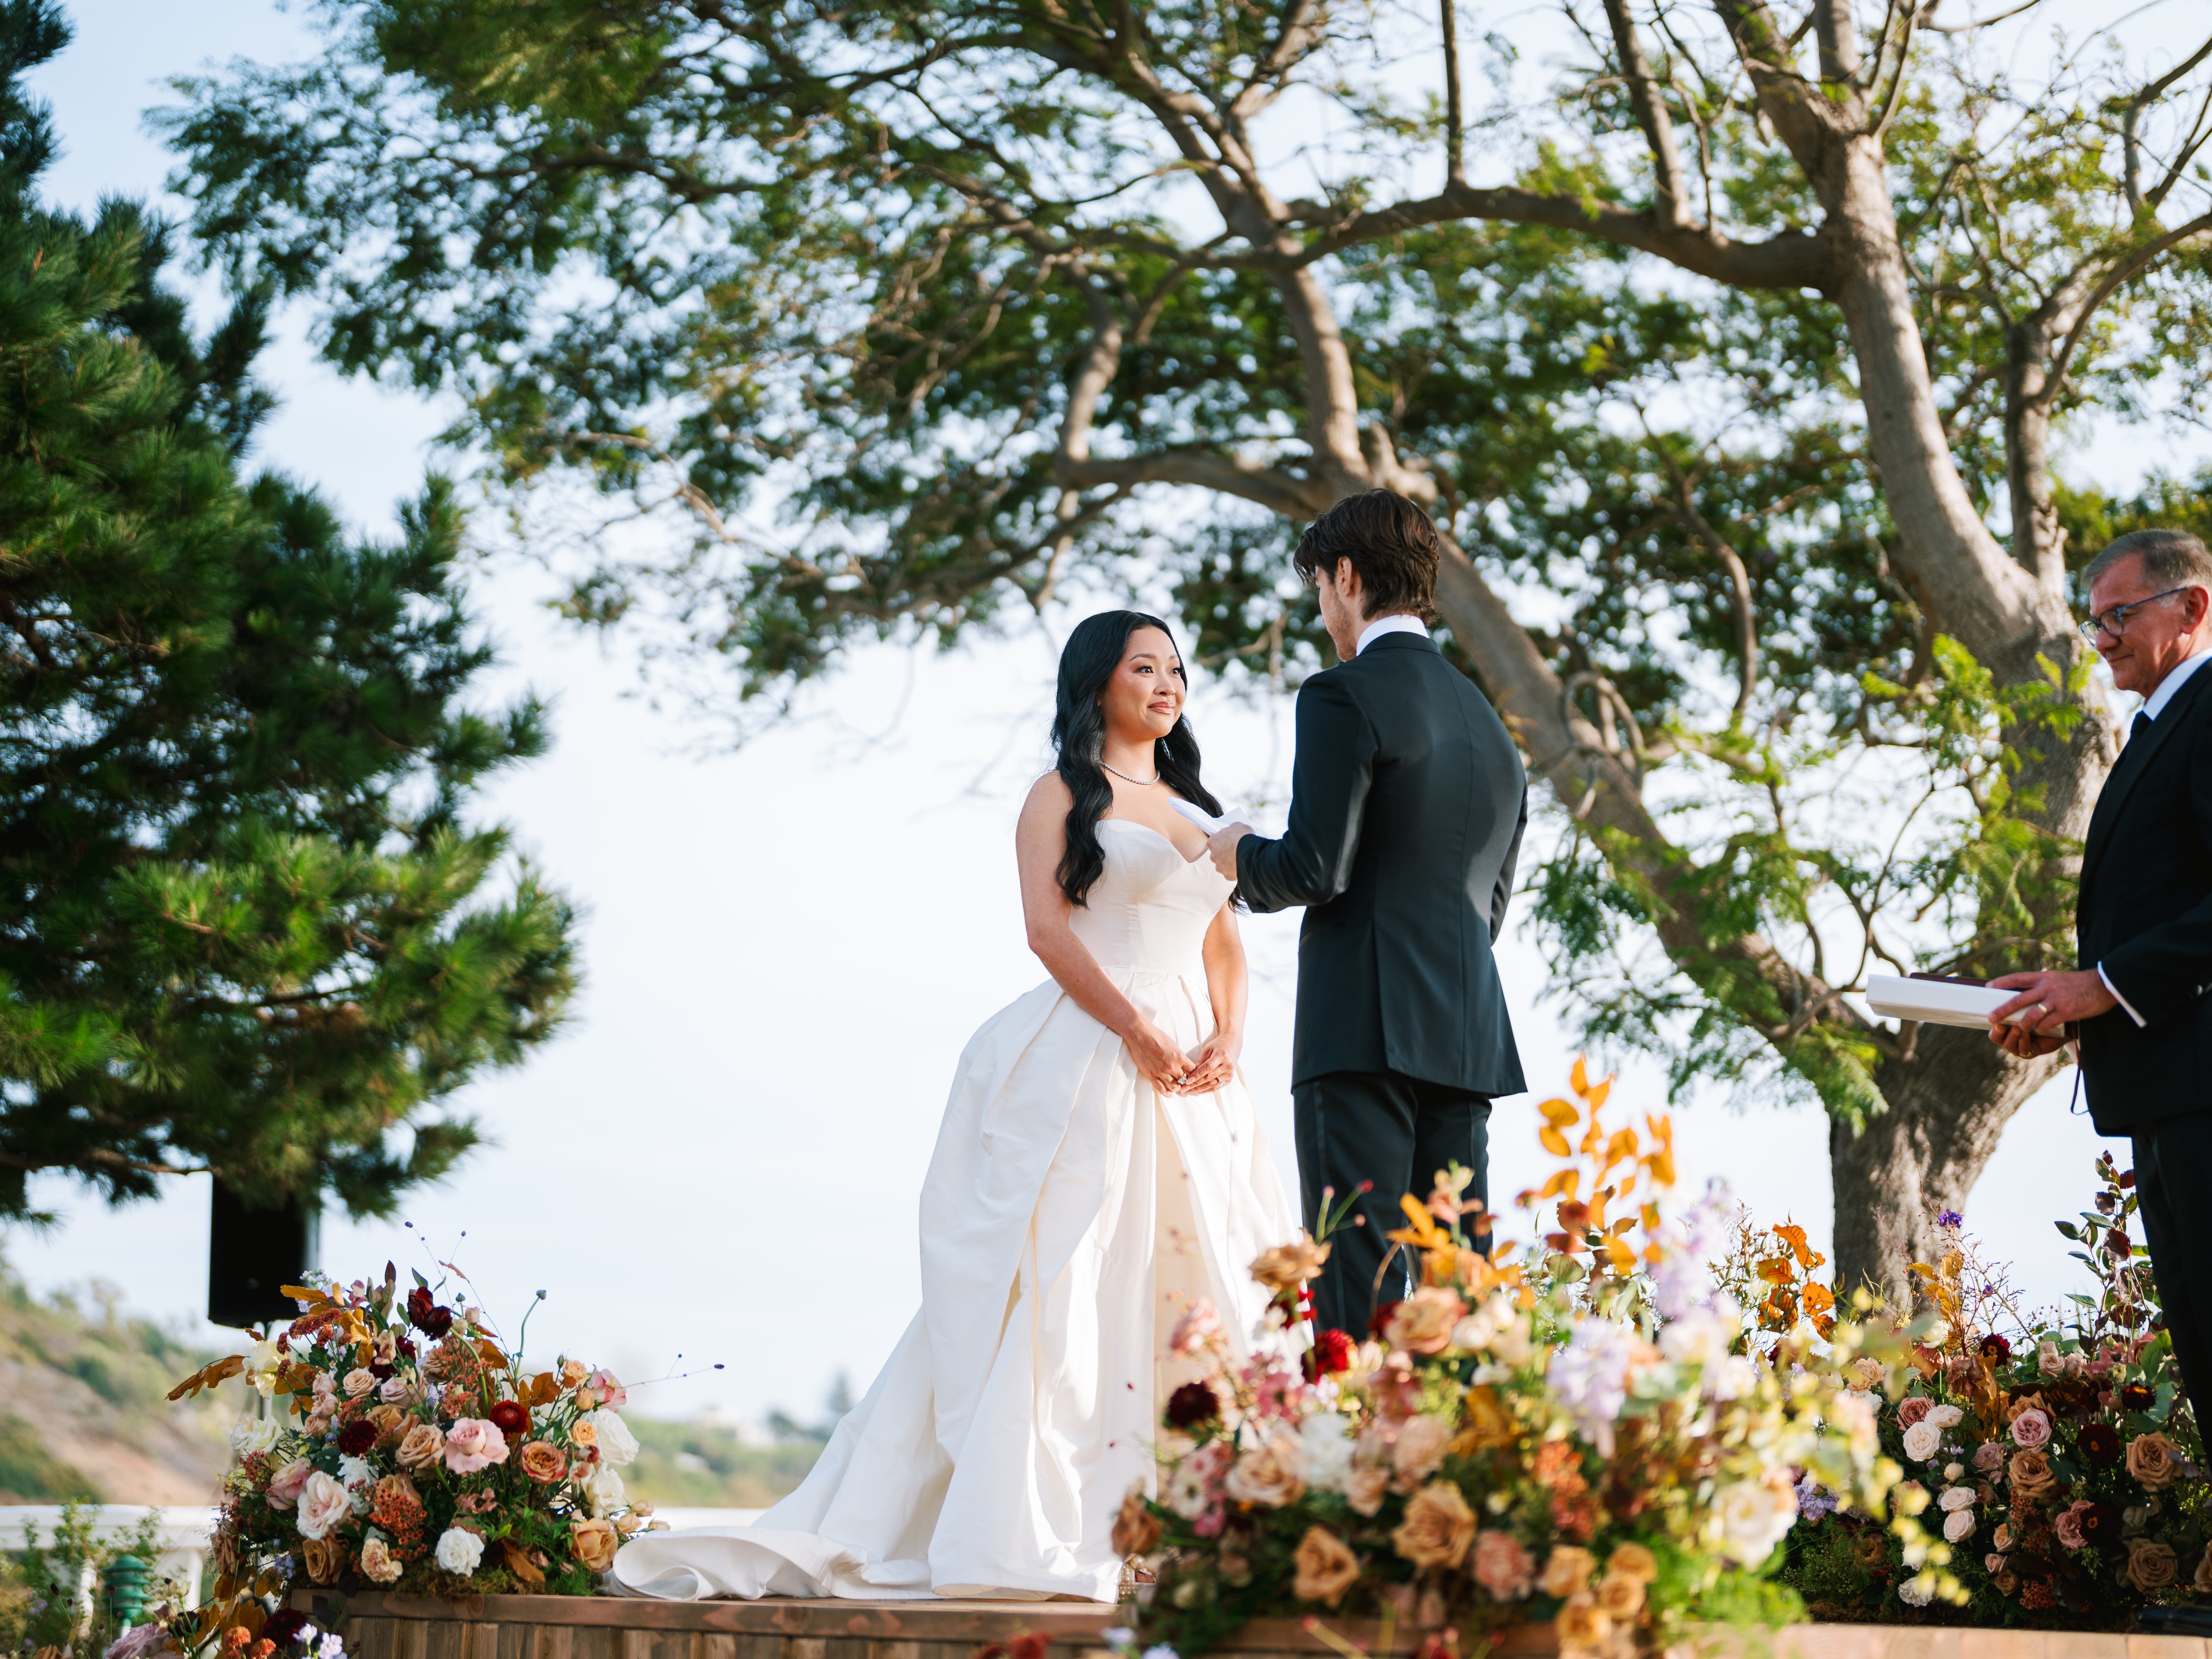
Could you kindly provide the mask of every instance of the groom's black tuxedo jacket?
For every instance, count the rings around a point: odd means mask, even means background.
[[[2124,1007],[2081,1023],[2081,1079],[2096,1129],[2104,1135],[2126,1135],[2163,1119],[2212,1110],[2205,1080],[2212,1054],[2212,663],[2193,672],[2154,723],[2138,720],[2099,796],[2087,835],[2076,910],[2079,966],[2102,967],[2113,987],[2148,1023],[2139,1028]]]
[[[1516,1094],[1526,1088],[1491,947],[1503,922],[1527,812],[1525,772],[1504,725],[1482,694],[1422,635],[1399,632],[1377,636],[1354,659],[1307,679],[1297,699],[1293,795],[1284,838],[1244,837],[1237,848],[1241,896],[1260,913],[1303,904],[1293,1084],[1338,1072],[1388,1072],[1492,1097]]]

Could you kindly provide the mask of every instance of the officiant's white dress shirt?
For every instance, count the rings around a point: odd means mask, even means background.
[[[2176,665],[2163,679],[2137,712],[2135,724],[2130,726],[2130,741],[2135,740],[2137,728],[2145,722],[2154,724],[2188,678],[2212,657],[2212,643]],[[2097,971],[2106,988],[2139,1028],[2146,1027],[2148,1021],[2123,997],[2100,963]]]
[[[1418,634],[1425,638],[1430,637],[1430,630],[1419,618],[1404,612],[1384,616],[1368,622],[1360,632],[1355,645],[1354,656],[1360,654],[1374,639],[1388,634],[1399,633]]]

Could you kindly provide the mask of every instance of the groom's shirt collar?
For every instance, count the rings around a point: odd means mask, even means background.
[[[1420,619],[1409,614],[1397,613],[1381,617],[1367,623],[1358,635],[1353,653],[1355,657],[1363,653],[1374,640],[1388,634],[1400,633],[1416,634],[1424,638],[1430,638],[1430,630]]]

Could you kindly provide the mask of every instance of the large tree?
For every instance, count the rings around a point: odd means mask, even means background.
[[[1315,659],[1311,617],[1283,572],[1295,526],[1350,492],[1385,484],[1433,504],[1452,538],[1439,599],[1451,647],[1503,710],[1573,831],[1540,879],[1540,914],[1594,1028],[1671,1052],[1683,1078],[1779,1067],[1830,1109],[1839,1267],[1896,1285],[2055,1061],[2014,1064],[1972,1032],[1881,1026],[1845,1000],[1870,965],[1997,971],[2064,954],[2077,842],[2116,738],[2069,609],[2068,531],[2148,510],[2053,478],[2052,433],[2081,406],[2194,409],[2202,385],[2160,373],[2206,340],[2205,45],[2139,63],[2106,42],[2072,43],[2033,84],[1929,0],[1565,4],[1556,27],[1581,61],[1534,100],[1504,42],[1480,42],[1486,97],[1470,99],[1456,0],[1429,11],[1300,0],[979,0],[829,5],[802,0],[325,0],[333,45],[320,61],[198,80],[170,119],[203,233],[239,279],[314,295],[337,363],[457,392],[498,479],[542,501],[563,477],[691,514],[697,532],[679,557],[641,558],[606,540],[571,601],[588,622],[659,614],[693,651],[726,659],[744,699],[773,706],[857,637],[963,629],[1009,603],[1045,607],[1079,571],[1119,584],[1164,570],[1212,659],[1281,678]],[[788,533],[740,528],[756,501],[775,501]]]
[[[471,709],[471,686],[490,659],[465,611],[459,574],[463,526],[451,484],[433,481],[388,545],[349,542],[320,500],[279,476],[243,476],[239,459],[271,402],[250,377],[267,306],[250,298],[204,344],[192,339],[183,301],[160,283],[167,235],[138,205],[110,198],[89,222],[40,205],[34,190],[54,146],[46,111],[25,97],[23,77],[64,47],[67,25],[46,0],[0,3],[0,1218],[32,1214],[32,1175],[72,1174],[117,1201],[150,1194],[164,1176],[211,1170],[251,1203],[293,1200],[328,1185],[355,1212],[383,1212],[408,1184],[441,1175],[477,1138],[450,1097],[487,1068],[515,1062],[553,1030],[575,981],[572,914],[561,896],[512,861],[506,831],[466,821],[480,781],[543,748],[541,708]]]

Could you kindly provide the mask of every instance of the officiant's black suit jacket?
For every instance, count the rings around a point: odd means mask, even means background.
[[[1307,679],[1297,695],[1292,802],[1284,837],[1245,836],[1237,846],[1237,874],[1242,898],[1260,913],[1303,904],[1292,1084],[1334,1073],[1390,1073],[1492,1097],[1518,1094],[1525,1086],[1491,946],[1503,923],[1527,813],[1526,774],[1504,725],[1480,690],[1420,635],[1395,632],[1377,636],[1356,658]]]
[[[2136,725],[2100,793],[2087,836],[2076,909],[2080,967],[2102,967],[2112,984],[2148,1024],[2140,1029],[2121,1007],[2081,1024],[2081,1079],[2095,1127],[2101,1134],[2127,1135],[2162,1120],[2212,1110],[2207,1063],[2212,1061],[2212,664],[2193,672],[2155,722]]]

